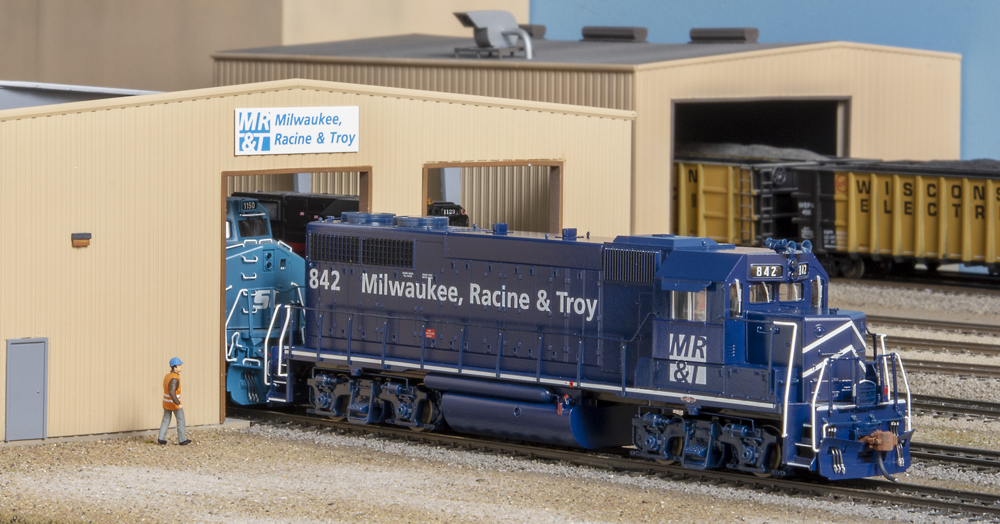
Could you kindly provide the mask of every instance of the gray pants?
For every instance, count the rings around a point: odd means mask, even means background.
[[[186,438],[186,423],[183,408],[175,410],[170,410],[164,409],[164,413],[159,432],[159,440],[166,440],[167,432],[171,419],[171,413],[173,413],[176,419],[178,442],[183,442]]]

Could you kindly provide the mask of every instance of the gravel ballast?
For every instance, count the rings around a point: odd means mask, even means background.
[[[711,522],[856,522],[862,520],[894,520],[902,522],[956,522],[950,519],[883,507],[767,494],[756,491],[658,479],[510,457],[344,435],[312,429],[290,429],[264,425],[240,430],[190,431],[195,441],[191,446],[159,446],[149,437],[0,448],[0,489],[6,495],[0,503],[0,521],[31,522],[203,522],[290,523],[339,522],[571,522],[588,523]]]

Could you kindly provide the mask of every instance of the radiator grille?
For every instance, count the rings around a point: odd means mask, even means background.
[[[604,248],[604,277],[605,281],[613,282],[639,284],[653,284],[655,269],[658,251],[649,251],[628,249]]]
[[[414,250],[414,240],[404,240],[321,234],[312,234],[310,238],[309,256],[311,260],[320,261],[390,267],[413,268]]]
[[[403,240],[379,238],[362,238],[362,264],[376,266],[409,268],[413,267],[414,240]]]
[[[359,237],[322,234],[313,234],[310,238],[310,250],[309,255],[311,260],[344,263],[359,263],[359,258],[358,254],[359,248]]]

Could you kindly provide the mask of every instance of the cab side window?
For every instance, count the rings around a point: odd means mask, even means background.
[[[729,315],[733,317],[739,317],[742,313],[743,287],[741,282],[737,281],[730,284],[729,293]]]
[[[687,292],[675,291],[671,292],[671,318],[675,320],[686,320],[691,321],[706,322],[707,318],[707,290],[703,290],[698,292]]]

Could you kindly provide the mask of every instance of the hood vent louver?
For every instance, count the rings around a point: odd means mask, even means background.
[[[756,28],[692,28],[690,31],[690,43],[694,44],[709,43],[728,43],[739,44],[756,43],[759,35],[759,30]]]
[[[646,43],[648,31],[646,27],[627,27],[605,26],[585,26],[582,30],[582,41],[587,42],[611,42],[634,43]]]

